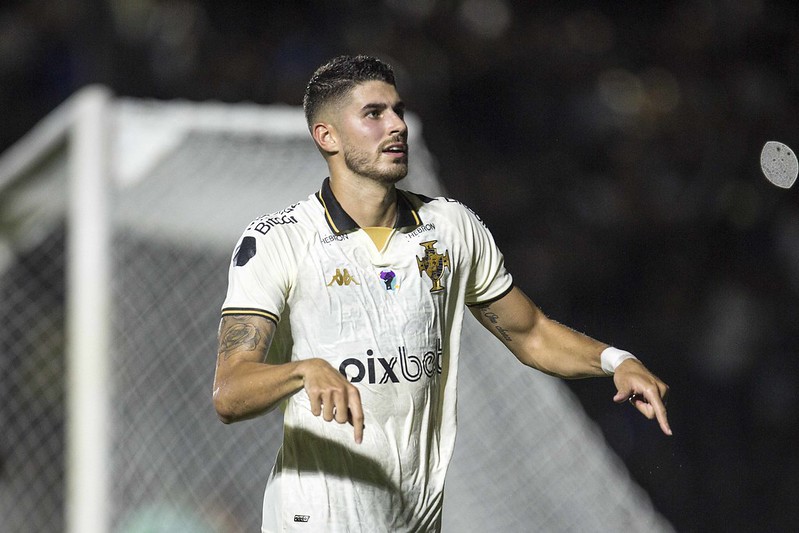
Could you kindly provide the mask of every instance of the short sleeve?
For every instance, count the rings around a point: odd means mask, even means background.
[[[222,315],[242,314],[263,316],[278,323],[286,301],[292,278],[288,264],[291,256],[290,250],[286,248],[287,238],[278,231],[272,231],[265,236],[251,227],[243,233],[236,246],[229,265],[227,294],[222,307]]]

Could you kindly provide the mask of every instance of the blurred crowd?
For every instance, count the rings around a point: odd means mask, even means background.
[[[657,508],[681,531],[788,531],[799,519],[799,455],[793,451],[799,432],[799,193],[770,185],[759,171],[760,150],[766,141],[778,140],[798,149],[799,11],[791,1],[701,0],[601,3],[506,0],[258,1],[165,0],[5,1],[0,10],[0,151],[8,147],[73,92],[89,83],[104,83],[121,96],[298,104],[313,68],[338,53],[370,53],[389,61],[397,70],[399,91],[421,120],[424,136],[448,193],[473,207],[493,230],[516,281],[551,317],[637,354],[673,388],[669,406],[675,437],[666,440],[653,425],[612,404],[612,385],[573,381],[570,385]]]

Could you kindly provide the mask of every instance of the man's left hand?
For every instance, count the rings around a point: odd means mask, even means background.
[[[667,419],[666,402],[668,396],[669,388],[665,383],[652,373],[637,359],[626,359],[615,370],[613,378],[618,391],[613,400],[617,403],[628,401],[640,412],[650,420],[656,418],[664,434],[671,436],[672,432]]]

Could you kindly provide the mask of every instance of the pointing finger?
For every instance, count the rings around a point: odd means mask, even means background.
[[[660,427],[664,434],[671,436],[673,433],[668,422],[666,406],[661,396],[659,388],[654,391],[650,390],[645,391],[643,395],[634,394],[630,397],[630,401],[649,419],[656,418]]]
[[[364,421],[364,415],[359,393],[358,389],[354,388],[348,398],[349,421],[352,425],[354,429],[354,434],[355,442],[359,444],[363,441]]]

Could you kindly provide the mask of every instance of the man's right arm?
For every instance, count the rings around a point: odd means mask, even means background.
[[[274,336],[276,326],[274,322],[264,317],[247,315],[227,315],[222,318],[219,330],[219,347],[213,389],[213,403],[219,417],[226,424],[255,417],[271,410],[286,398],[304,388],[309,396],[312,413],[328,421],[349,422],[354,426],[356,442],[361,442],[363,430],[363,413],[358,390],[327,362],[321,359],[311,359],[274,365],[266,363],[266,356]]]

